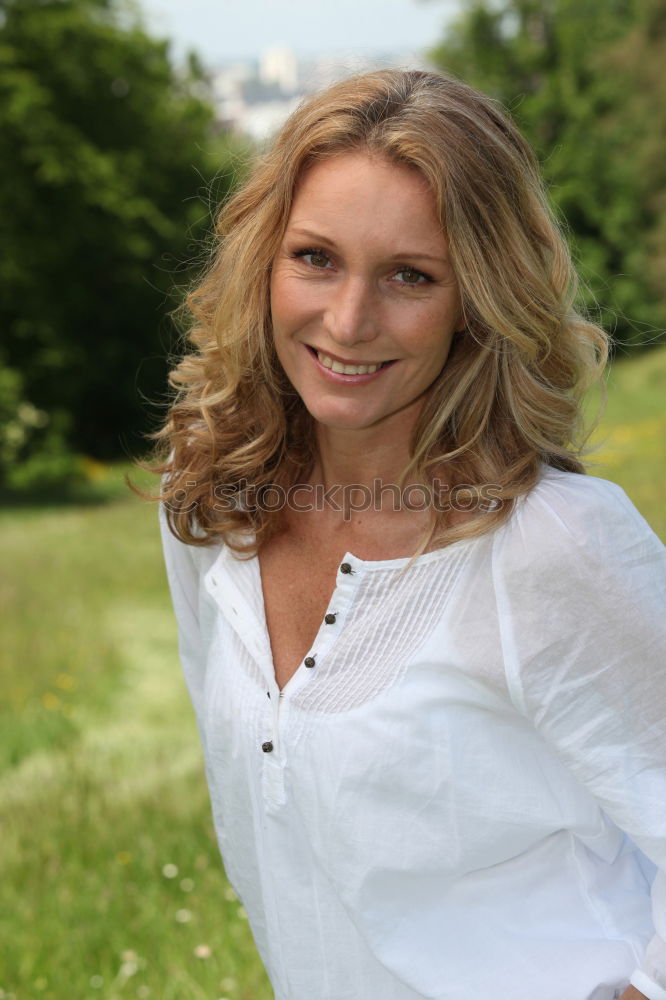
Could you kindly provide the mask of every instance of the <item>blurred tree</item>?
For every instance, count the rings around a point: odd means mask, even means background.
[[[149,37],[135,8],[114,0],[0,0],[0,155],[4,181],[0,187],[0,326],[2,330],[4,379],[27,414],[36,412],[27,435],[15,421],[0,441],[21,460],[21,433],[27,447],[48,441],[50,448],[74,449],[104,460],[142,446],[138,433],[148,428],[145,398],[160,399],[165,395],[165,355],[173,345],[161,324],[177,282],[186,283],[194,245],[209,223],[207,197],[222,198],[233,180],[229,146],[216,132],[203,71],[192,55],[186,69],[176,72],[169,60],[168,43]],[[215,192],[208,192],[215,174]]]
[[[663,330],[666,317],[666,0],[640,0],[636,21],[632,29],[609,50],[604,60],[604,69],[614,79],[616,89],[623,95],[606,116],[604,127],[612,137],[615,152],[625,164],[625,171],[631,178],[631,186],[636,205],[635,220],[638,224],[629,235],[635,242],[627,251],[628,274],[642,276],[648,307],[656,301],[659,307],[652,320]]]
[[[539,155],[553,201],[565,221],[588,294],[588,304],[601,303],[601,319],[621,343],[638,344],[655,340],[666,319],[666,301],[657,268],[649,264],[658,235],[655,223],[655,186],[659,170],[663,171],[665,130],[658,134],[653,126],[664,119],[664,80],[662,68],[666,53],[663,30],[660,40],[653,24],[664,22],[665,0],[477,0],[459,18],[445,39],[432,53],[437,65],[495,97],[506,106]],[[646,96],[647,79],[659,92],[659,98]],[[661,225],[661,246],[666,236],[666,225]],[[652,77],[661,74],[660,88]],[[645,165],[652,163],[651,180]]]

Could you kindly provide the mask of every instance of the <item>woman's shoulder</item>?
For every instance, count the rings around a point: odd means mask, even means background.
[[[494,594],[515,703],[526,705],[524,687],[531,687],[532,705],[540,712],[569,670],[573,692],[580,678],[597,669],[600,663],[615,663],[620,672],[637,657],[654,653],[666,598],[666,549],[619,485],[596,477],[544,468],[536,486],[518,502],[508,522],[498,530],[493,546],[492,575]]]
[[[534,486],[522,499],[518,506],[523,514],[549,510],[554,514],[558,513],[565,523],[575,524],[579,518],[587,518],[594,513],[615,517],[643,519],[621,486],[606,479],[584,473],[567,472],[542,463],[539,478]]]
[[[161,501],[158,506],[158,516],[163,547],[164,551],[183,564],[188,563],[200,574],[204,573],[218,557],[224,545],[221,541],[213,541],[201,545],[185,543],[174,532],[171,527],[166,504]],[[191,531],[195,538],[206,538],[206,532],[194,517],[191,523]]]
[[[532,565],[536,557],[545,567],[567,563],[608,564],[636,554],[664,557],[664,547],[622,488],[613,482],[590,475],[562,471],[543,465],[539,479],[533,488],[516,502],[515,508],[498,540],[500,550],[515,557],[519,565],[528,560]]]

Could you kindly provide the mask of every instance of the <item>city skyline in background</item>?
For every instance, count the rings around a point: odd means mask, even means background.
[[[321,0],[247,0],[191,0],[187,6],[180,0],[142,0],[141,7],[149,33],[170,40],[173,62],[181,64],[190,50],[197,53],[210,78],[217,119],[223,126],[262,142],[279,127],[305,94],[321,88],[350,73],[386,67],[419,68],[427,66],[427,50],[440,42],[453,18],[464,9],[465,0],[336,0],[335,4]]]
[[[189,50],[197,53],[208,74],[218,122],[226,128],[261,142],[276,131],[304,96],[348,74],[386,67],[422,68],[427,66],[427,50],[443,39],[447,25],[461,8],[465,0],[361,0],[338,0],[335,5],[318,0],[304,6],[301,0],[246,0],[241,6],[228,0],[192,0],[187,9],[181,0],[143,0],[142,9],[148,31],[155,36],[170,39],[173,62],[182,63]]]
[[[274,45],[266,49],[257,57],[225,61],[209,69],[210,92],[219,125],[233,132],[240,133],[260,143],[270,137],[284,122],[305,96],[326,87],[353,72],[365,72],[388,67],[429,68],[422,51],[379,54],[345,53],[315,56],[299,55],[287,46]]]

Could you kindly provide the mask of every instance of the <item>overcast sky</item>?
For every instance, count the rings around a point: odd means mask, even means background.
[[[173,38],[175,56],[179,59],[187,48],[195,48],[210,65],[231,58],[255,57],[272,45],[286,45],[300,55],[350,53],[361,56],[375,53],[423,49],[434,44],[442,35],[444,26],[465,0],[142,0],[141,4],[152,34]]]

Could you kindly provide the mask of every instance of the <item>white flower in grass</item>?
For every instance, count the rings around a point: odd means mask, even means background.
[[[229,885],[224,891],[224,898],[228,901],[234,901],[238,899],[238,897],[234,889]]]
[[[239,919],[243,920],[247,920],[248,918],[247,912],[243,906],[239,906],[236,911]]]
[[[102,988],[104,984],[104,980],[102,976],[98,975],[93,975],[89,981],[89,985],[94,989],[98,989]]]
[[[194,952],[195,957],[202,959],[207,959],[211,957],[212,951],[210,947],[206,944],[201,944],[195,947]]]
[[[230,992],[234,990],[237,986],[237,982],[234,978],[230,977],[224,977],[220,982],[220,989],[225,992]]]
[[[183,878],[180,883],[181,890],[187,893],[191,892],[194,888],[194,881],[189,878]]]
[[[175,864],[171,863],[166,863],[162,868],[162,873],[164,877],[169,879],[173,879],[177,877],[179,873],[179,869]]]
[[[192,918],[192,914],[190,910],[183,908],[176,911],[175,916],[176,921],[180,923],[185,923],[189,922]]]

